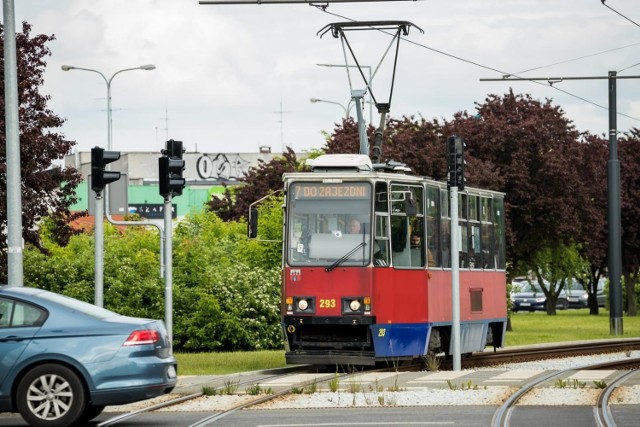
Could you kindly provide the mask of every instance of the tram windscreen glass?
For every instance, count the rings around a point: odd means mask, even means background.
[[[371,245],[372,187],[369,182],[347,182],[343,183],[295,182],[290,185],[287,194],[287,262],[293,266],[312,265],[328,266],[342,258],[346,258],[340,261],[340,266],[361,266],[369,264],[372,251]]]

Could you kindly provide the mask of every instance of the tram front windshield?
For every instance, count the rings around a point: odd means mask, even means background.
[[[371,212],[372,208],[371,197],[371,184],[366,182],[326,183],[297,182],[291,184],[287,196],[288,202],[287,261],[290,266],[321,265],[326,267],[337,263],[341,266],[363,266],[369,264],[371,251]]]

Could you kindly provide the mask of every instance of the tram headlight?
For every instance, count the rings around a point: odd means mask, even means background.
[[[368,297],[344,297],[342,300],[342,314],[364,314],[365,311],[370,311],[370,300],[368,305],[367,302]]]
[[[295,309],[295,313],[302,313],[307,314],[315,312],[315,297],[304,296],[300,297],[293,297],[293,305]]]

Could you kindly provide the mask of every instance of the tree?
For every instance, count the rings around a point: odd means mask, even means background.
[[[581,188],[575,159],[579,157],[578,144],[578,132],[560,107],[553,105],[548,99],[543,103],[526,95],[515,95],[511,90],[503,96],[489,95],[483,104],[477,104],[477,114],[471,115],[466,112],[456,114],[454,120],[443,129],[443,134],[447,135],[455,133],[466,141],[466,157],[482,162],[483,167],[472,172],[471,164],[464,170],[469,170],[469,184],[484,182],[485,186],[505,193],[507,256],[516,267],[519,263],[531,265],[536,253],[545,248],[571,244],[580,230],[577,201],[574,196]],[[491,183],[490,176],[499,177],[499,181]]]
[[[578,168],[581,190],[573,195],[579,201],[578,206],[581,227],[580,234],[576,239],[581,243],[578,249],[582,257],[586,262],[582,271],[577,274],[576,278],[588,293],[588,302],[590,314],[599,315],[599,309],[597,299],[597,286],[600,276],[605,273],[607,265],[608,231],[607,226],[607,179],[606,160],[608,156],[608,141],[596,136],[585,134],[583,140],[578,146],[580,154],[575,160],[578,164]]]
[[[40,35],[31,37],[31,25],[23,22],[22,33],[16,34],[20,146],[22,189],[22,208],[23,236],[26,241],[43,250],[36,226],[42,218],[49,216],[55,221],[56,237],[60,243],[66,243],[73,232],[67,223],[75,217],[69,212],[69,206],[75,202],[74,191],[81,179],[79,172],[72,168],[51,169],[53,162],[64,158],[75,144],[52,130],[62,126],[64,120],[54,114],[46,105],[51,96],[41,94],[39,90],[43,83],[43,77],[46,64],[45,57],[51,54],[45,43],[55,40],[54,36]],[[7,223],[6,166],[5,113],[4,96],[0,102],[0,228],[6,231]],[[7,281],[7,239],[0,239],[0,283]],[[0,70],[4,76],[4,49],[1,43]],[[0,90],[4,94],[4,78]],[[4,39],[4,26],[0,27]]]
[[[435,179],[446,179],[447,169],[447,164],[445,142],[439,135],[443,126],[435,120],[429,122],[423,118],[417,120],[412,116],[399,119],[389,118],[385,127],[384,140],[381,149],[381,162],[396,161],[404,163],[411,168],[414,173],[418,175],[429,176]],[[334,133],[327,141],[325,149],[327,154],[347,153],[352,154],[359,152],[359,137],[357,125],[351,118],[346,120],[335,129]],[[371,126],[368,131],[369,142],[374,140],[374,130]]]
[[[466,142],[465,158],[466,162],[465,173],[469,185],[505,192],[507,255],[514,266],[521,262],[530,263],[537,251],[562,244],[570,244],[580,229],[577,199],[569,196],[580,191],[580,181],[575,160],[580,155],[578,144],[579,133],[560,107],[552,105],[549,99],[543,103],[526,95],[515,95],[511,90],[502,96],[489,95],[483,104],[476,104],[477,113],[458,112],[450,122],[427,121],[423,118],[405,117],[399,120],[388,119],[382,149],[382,160],[396,160],[407,164],[415,173],[441,180],[446,179],[447,166],[445,145],[448,137],[455,134],[461,136]],[[327,142],[326,153],[356,153],[358,145],[357,125],[351,120],[344,120]]]
[[[567,284],[583,267],[584,262],[575,246],[561,246],[551,248],[545,248],[538,251],[534,256],[532,262],[532,269],[543,292],[546,297],[546,310],[548,315],[556,315],[556,307],[559,294],[565,289]]]

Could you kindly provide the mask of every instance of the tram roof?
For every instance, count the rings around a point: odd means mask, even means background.
[[[331,182],[383,180],[389,182],[401,182],[415,184],[429,183],[442,187],[446,187],[447,183],[429,177],[410,175],[411,169],[404,164],[398,162],[390,161],[384,164],[373,164],[367,155],[359,154],[326,154],[313,159],[307,159],[307,164],[312,168],[312,172],[292,172],[283,174],[283,181]],[[497,194],[504,195],[504,193],[491,190],[469,187],[465,188],[474,193]]]
[[[358,172],[330,171],[332,172],[289,172],[283,174],[283,182],[316,182],[335,183],[361,181],[382,181],[398,183],[417,184],[429,183],[446,189],[447,183],[443,181],[439,181],[429,177],[404,174],[400,173],[380,172],[376,171]],[[463,189],[461,193],[469,192],[504,196],[504,193],[492,190],[466,186],[464,191]]]

